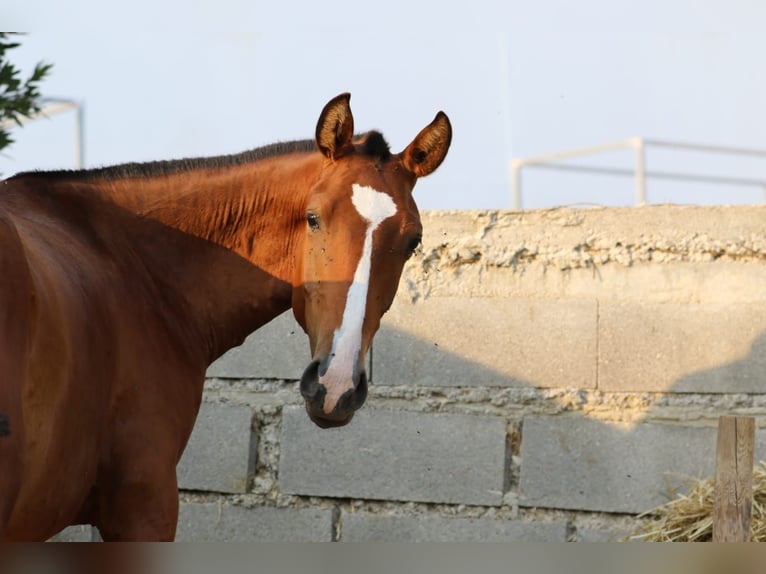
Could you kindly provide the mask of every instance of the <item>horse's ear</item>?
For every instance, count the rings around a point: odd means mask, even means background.
[[[343,93],[330,100],[325,106],[320,115],[316,129],[316,141],[319,149],[327,158],[334,159],[340,156],[350,147],[354,129],[354,123],[349,103],[350,99],[350,93]]]
[[[445,158],[451,142],[452,134],[451,124],[446,114],[440,111],[432,122],[422,130],[400,155],[405,168],[419,177],[423,177],[433,172],[442,162]]]

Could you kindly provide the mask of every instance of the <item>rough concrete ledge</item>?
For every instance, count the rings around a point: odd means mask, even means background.
[[[722,296],[722,289],[753,300],[762,300],[762,291],[752,286],[766,282],[766,206],[693,206],[653,205],[644,207],[575,209],[567,208],[521,211],[490,211],[430,212],[422,214],[424,233],[423,247],[405,267],[398,296],[415,301],[434,296],[518,296],[540,298],[570,295],[586,298],[602,293],[612,299],[634,298],[636,289],[661,300],[668,297],[715,298]],[[697,275],[696,282],[703,281],[702,287],[678,285],[676,269],[680,269],[680,277]]]
[[[639,262],[701,261],[706,262],[722,259],[763,261],[766,257],[766,205],[721,206],[647,205],[639,207],[613,208],[558,208],[516,211],[432,211],[423,213],[424,239],[423,257],[412,265],[427,270],[436,265],[442,267],[476,264],[499,267],[514,267],[537,261],[561,270],[613,263],[629,266]]]

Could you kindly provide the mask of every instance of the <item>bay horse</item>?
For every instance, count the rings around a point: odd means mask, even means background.
[[[299,384],[308,415],[320,428],[345,425],[365,400],[368,386],[364,360],[383,314],[391,306],[405,261],[421,241],[421,223],[412,192],[417,179],[433,172],[446,156],[453,135],[449,119],[442,111],[398,154],[391,153],[383,136],[375,130],[356,137],[348,93],[328,101],[320,115],[313,140],[276,144],[236,155],[116,166],[88,170],[20,173],[0,183],[0,540],[44,540],[71,524],[95,524],[104,540],[174,540],[178,513],[176,469],[200,407],[206,369],[215,359],[288,308],[308,335],[311,358]]]

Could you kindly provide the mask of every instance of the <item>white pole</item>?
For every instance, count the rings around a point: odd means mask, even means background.
[[[511,208],[515,210],[521,209],[521,172],[522,162],[515,158],[511,160],[510,167],[512,187]]]
[[[644,141],[641,137],[637,137],[632,140],[635,153],[635,201],[636,205],[646,205],[646,186],[645,182],[646,178]]]
[[[84,105],[82,101],[78,101],[76,105],[75,132],[75,169],[82,169],[84,166]]]
[[[12,120],[5,120],[0,123],[0,129],[10,129],[16,127],[20,124],[25,124],[43,117],[49,117],[69,110],[74,109],[76,114],[74,132],[74,164],[76,169],[81,169],[84,165],[84,106],[82,102],[73,100],[54,98],[49,98],[43,101],[47,104],[37,113],[33,114],[29,117],[22,116],[18,118],[19,122]]]

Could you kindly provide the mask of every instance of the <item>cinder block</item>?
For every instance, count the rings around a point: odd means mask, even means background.
[[[66,528],[49,539],[49,542],[88,542],[95,541],[100,539],[98,532],[95,528],[90,525],[74,525]]]
[[[577,528],[575,538],[576,542],[596,543],[607,542],[621,542],[626,536],[630,535],[633,530],[639,526],[637,521],[635,527],[616,527],[612,529],[606,528]]]
[[[523,422],[521,451],[520,502],[522,506],[640,514],[668,501],[668,484],[681,485],[690,478],[707,478],[713,476],[715,469],[717,428],[711,427],[687,427],[674,425],[611,423],[584,418],[526,417]],[[766,455],[766,431],[758,430],[756,434],[756,462]]]
[[[364,513],[354,514],[342,514],[340,541],[345,542],[532,542],[565,542],[567,537],[567,525],[563,520],[549,523],[481,518],[454,518],[411,516],[389,516]]]
[[[226,493],[242,493],[246,491],[248,479],[253,474],[256,461],[256,438],[251,430],[252,418],[252,411],[250,407],[235,405],[208,403],[202,403],[192,434],[177,468],[178,483],[180,489],[221,492]]]
[[[265,507],[248,508],[214,503],[183,503],[180,507],[176,541],[188,542],[328,542],[332,540],[333,530],[333,510],[328,508],[301,509]]]
[[[252,378],[298,380],[311,360],[311,355],[307,337],[301,327],[295,320],[291,311],[287,311],[249,336],[241,346],[232,349],[209,366],[207,373],[208,377],[243,379]]]
[[[696,305],[668,303],[605,303],[600,306],[599,335],[599,388],[606,391],[662,391],[708,393],[723,393],[766,392],[766,305],[749,303],[713,304]]]
[[[375,384],[412,384],[440,386],[518,386],[594,388],[596,383],[597,345],[597,302],[585,300],[526,300],[494,298],[433,297],[413,304],[402,298],[396,300],[390,311],[384,316],[381,328],[373,344],[373,375]]]
[[[350,498],[497,505],[502,503],[505,461],[506,423],[501,417],[392,411],[366,408],[359,411],[349,425],[340,428],[321,430],[311,423],[302,407],[288,407],[283,410],[279,475],[279,486],[283,493]]]

